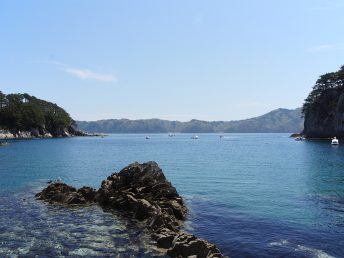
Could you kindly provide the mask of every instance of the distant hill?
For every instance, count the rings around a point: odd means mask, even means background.
[[[86,121],[76,121],[79,130],[91,132],[114,133],[166,133],[170,132],[179,133],[282,133],[301,132],[303,129],[303,119],[301,116],[301,108],[290,110],[280,108],[258,117],[243,120],[233,121],[211,121],[211,122],[192,119],[194,120],[186,122],[172,121],[157,119],[144,119],[140,120],[118,119],[111,119],[88,122]]]

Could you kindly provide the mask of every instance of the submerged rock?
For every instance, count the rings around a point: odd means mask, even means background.
[[[114,173],[102,182],[100,189],[97,191],[89,187],[83,187],[79,189],[69,186],[61,182],[54,182],[50,184],[41,192],[36,195],[38,199],[46,201],[50,203],[57,203],[67,205],[82,205],[94,203],[98,204],[105,210],[121,210],[143,222],[150,231],[152,237],[157,243],[158,247],[166,249],[166,254],[172,257],[224,257],[216,246],[193,235],[188,234],[180,230],[181,225],[187,214],[187,207],[175,188],[166,178],[161,169],[156,162],[148,162],[142,164],[134,163],[124,168],[119,173]]]

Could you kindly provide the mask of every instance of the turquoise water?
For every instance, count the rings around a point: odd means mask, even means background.
[[[148,141],[143,134],[130,135],[111,135],[105,138],[87,137],[59,139],[11,141],[9,146],[0,148],[0,256],[32,255],[51,256],[103,256],[119,254],[135,257],[148,257],[159,256],[159,252],[153,248],[144,232],[140,232],[135,224],[116,214],[105,213],[96,207],[89,207],[81,209],[70,209],[45,205],[35,200],[32,196],[46,185],[46,181],[59,178],[75,186],[89,185],[97,188],[108,175],[135,161],[144,162],[150,160],[157,161],[168,178],[187,201],[190,211],[185,227],[189,231],[218,245],[224,254],[236,257],[344,257],[344,146],[332,146],[326,141],[294,141],[285,134],[228,134],[221,139],[216,134],[200,134],[198,140],[191,140],[192,135],[182,134],[172,138],[164,134],[151,135]]]

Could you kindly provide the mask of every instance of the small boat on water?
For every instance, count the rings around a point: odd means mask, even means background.
[[[148,136],[146,136],[145,139],[150,139],[150,137]]]
[[[305,140],[305,137],[301,136],[299,136],[294,139],[297,141],[301,141]]]
[[[331,140],[331,144],[334,145],[339,145],[339,140],[335,137]]]
[[[190,138],[192,139],[198,139],[200,138],[196,135],[195,135]]]

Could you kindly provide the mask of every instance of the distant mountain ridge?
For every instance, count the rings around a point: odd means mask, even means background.
[[[280,108],[260,116],[244,120],[232,121],[205,121],[193,119],[193,120],[187,122],[173,121],[158,119],[142,119],[138,120],[120,119],[110,119],[86,122],[88,121],[76,121],[78,129],[90,132],[113,133],[189,133],[284,133],[301,132],[303,129],[303,119],[301,115],[301,108],[293,109],[292,110]]]

